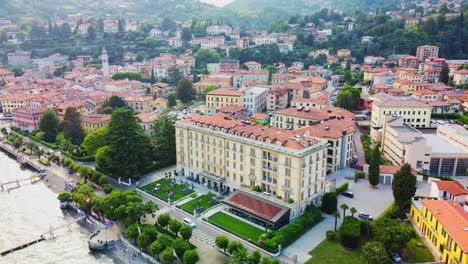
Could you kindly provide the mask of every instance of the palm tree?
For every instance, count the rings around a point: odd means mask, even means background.
[[[339,217],[340,219],[340,213],[338,211],[334,211],[332,214],[333,217],[334,215],[335,219],[335,227],[334,229],[336,232],[337,228],[337,222]]]
[[[343,218],[345,218],[345,216],[346,210],[350,207],[345,203],[343,203],[340,207],[342,210],[343,208]]]
[[[350,211],[353,217],[354,217],[354,214],[357,213],[357,209],[355,207],[351,207],[353,208],[350,208]]]
[[[239,264],[247,263],[248,259],[248,254],[247,250],[243,247],[240,248],[234,252],[228,262],[228,263]]]

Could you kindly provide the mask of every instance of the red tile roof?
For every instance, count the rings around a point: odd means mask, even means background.
[[[328,118],[331,116],[343,116],[349,118],[354,118],[354,114],[348,111],[341,108],[335,107],[328,107],[321,109],[309,109],[307,112],[303,107],[302,110],[298,110],[302,108],[288,108],[277,111],[274,115],[283,115],[302,118],[306,119],[315,120],[323,120]]]
[[[221,88],[209,92],[207,95],[225,96],[242,96],[243,92],[243,91],[226,88]]]
[[[422,203],[432,214],[440,223],[444,229],[463,251],[465,254],[468,253],[468,212],[465,212],[463,208],[459,205],[453,201],[443,200],[423,200]]]
[[[394,174],[402,168],[400,166],[386,165],[380,165],[380,174],[383,175],[392,175]],[[413,176],[414,175],[416,175],[418,173],[412,169]]]
[[[444,190],[449,192],[453,195],[456,196],[466,194],[468,195],[468,191],[462,184],[457,181],[435,181],[439,189],[440,190]]]

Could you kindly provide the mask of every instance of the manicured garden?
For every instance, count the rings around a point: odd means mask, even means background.
[[[239,237],[244,239],[249,240],[256,242],[258,240],[259,236],[263,234],[264,230],[258,228],[236,218],[222,212],[218,212],[207,219],[207,221]]]
[[[346,249],[338,242],[327,240],[325,240],[317,246],[313,251],[309,252],[313,257],[306,262],[306,264],[332,264],[337,263],[359,264],[366,263],[365,257],[360,249],[351,251]]]
[[[195,192],[187,184],[183,184],[175,183],[173,179],[164,178],[144,186],[141,188],[148,193],[164,201],[168,201],[168,195],[171,196],[171,203],[179,200]]]
[[[211,208],[220,203],[220,201],[216,199],[216,195],[212,193],[208,193],[208,194],[203,195],[196,198],[188,202],[181,205],[180,208],[189,213],[192,214],[197,207],[198,205],[198,213],[201,213]]]

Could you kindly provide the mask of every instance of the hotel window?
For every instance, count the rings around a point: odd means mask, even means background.
[[[290,168],[286,168],[285,171],[285,176],[286,176],[290,177],[291,175],[291,169]]]
[[[440,162],[440,158],[432,158],[430,162],[430,169],[429,174],[432,175],[438,175],[439,166]]]
[[[442,159],[440,174],[442,176],[452,176],[454,168],[455,160],[456,159]]]

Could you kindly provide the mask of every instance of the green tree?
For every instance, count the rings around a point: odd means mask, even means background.
[[[404,213],[409,205],[412,197],[415,195],[416,189],[416,178],[412,172],[411,167],[408,163],[404,163],[400,170],[393,175],[392,188],[393,195],[398,209],[401,214],[405,214]]]
[[[343,203],[340,207],[343,211],[343,219],[344,219],[346,215],[346,210],[350,207],[345,203]]]
[[[251,253],[251,254],[248,258],[248,263],[251,264],[260,264],[261,258],[262,257],[260,251],[258,250],[256,250]]]
[[[175,219],[171,219],[169,223],[169,228],[174,234],[178,235],[179,232],[182,226],[181,222]]]
[[[94,26],[89,26],[87,29],[87,39],[90,40],[95,40],[96,36],[96,28],[95,30]]]
[[[153,124],[153,128],[154,132],[152,136],[155,155],[155,160],[160,163],[167,165],[171,165],[176,163],[176,146],[175,127],[174,125],[177,119],[177,115],[165,114],[160,114]]]
[[[71,201],[72,200],[72,196],[71,193],[67,192],[63,192],[58,195],[57,199],[61,202]]]
[[[157,220],[158,224],[159,225],[167,230],[167,226],[168,226],[171,219],[169,215],[167,214],[162,214],[160,215],[159,215]]]
[[[367,262],[367,264],[390,264],[391,262],[384,246],[381,242],[375,241],[368,241],[362,248],[362,250],[366,258]]]
[[[52,143],[56,141],[56,137],[59,132],[60,126],[60,122],[55,113],[53,110],[48,109],[44,112],[43,113],[40,119],[39,129],[44,133],[43,141],[44,140]]]
[[[149,158],[150,150],[150,144],[149,139],[141,127],[137,122],[136,118],[129,109],[122,108],[115,110],[112,114],[112,118],[108,126],[107,137],[109,143],[108,147],[103,150],[100,156],[96,155],[96,167],[101,171],[126,178],[139,174],[145,171],[151,162]]]
[[[332,192],[327,192],[329,193],[325,193],[322,199],[322,205],[321,210],[326,213],[331,214],[337,210],[337,197],[336,193]]]
[[[176,90],[176,95],[179,100],[184,103],[187,103],[193,100],[194,100],[195,94],[195,90],[191,81],[184,78],[182,79],[181,79],[177,85]]]
[[[186,42],[190,41],[192,38],[192,34],[190,30],[190,28],[183,28],[181,34],[181,39]]]
[[[192,228],[190,226],[186,225],[182,225],[182,226],[179,231],[180,236],[184,239],[187,240],[189,240],[192,236]]]
[[[172,20],[166,17],[167,18],[164,18],[161,25],[161,29],[165,31],[171,31],[175,30],[177,26],[175,22]]]
[[[13,72],[13,73],[15,77],[18,77],[23,75],[24,73],[23,69],[21,67],[17,66],[14,66],[9,69]]]
[[[63,131],[65,139],[69,140],[72,144],[77,145],[81,144],[82,143],[85,136],[84,130],[81,126],[81,117],[80,113],[74,108],[70,107],[68,108],[67,108],[64,115],[63,126]]]
[[[172,94],[169,94],[168,99],[168,106],[171,108],[177,105],[177,100],[176,102],[177,98],[176,95],[174,93],[170,93]]]
[[[174,249],[170,247],[168,247],[161,253],[160,258],[161,262],[164,264],[171,264],[175,263],[176,259],[174,255],[173,254]]]
[[[208,63],[217,63],[220,61],[221,57],[217,52],[207,49],[199,49],[196,54],[195,57],[195,64],[197,69],[206,69]]]
[[[126,106],[126,104],[120,97],[116,96],[112,96],[108,99],[110,100],[105,104],[105,106],[109,106],[115,109],[118,108],[120,108]]]
[[[134,240],[135,243],[138,236],[139,236],[138,225],[136,224],[132,224],[127,228],[125,232],[125,236],[127,239]]]
[[[173,66],[174,67],[170,67],[167,72],[167,80],[170,85],[175,86],[179,83],[180,80],[184,79],[184,75],[183,74],[177,67]]]
[[[82,144],[83,147],[89,155],[95,155],[99,148],[104,147],[102,146],[107,146],[109,143],[107,139],[107,127],[102,127],[94,130],[86,136]]]
[[[243,247],[239,247],[236,251],[233,251],[229,260],[228,263],[237,264],[242,263],[246,263],[248,260],[248,253],[246,248],[242,246]]]
[[[142,78],[141,74],[140,73],[130,72],[119,72],[112,75],[112,77],[113,80],[126,80],[124,79],[133,80],[141,80]],[[119,98],[118,96],[117,98]],[[120,104],[120,102],[118,103]],[[122,106],[118,106],[120,107]]]
[[[149,248],[150,253],[154,256],[159,260],[159,255],[164,249],[163,245],[157,240],[150,245],[150,250]]]
[[[388,218],[384,218],[377,221],[371,222],[372,237],[377,241],[381,242],[386,248],[395,252],[400,252],[415,235],[414,231],[411,226],[401,223],[396,220]]]
[[[245,248],[241,242],[235,241],[230,241],[228,246],[227,248],[227,252],[232,255],[233,255],[235,251],[236,252],[243,248]]]
[[[448,84],[449,80],[449,69],[447,64],[445,63],[442,68],[441,73],[440,71],[439,81],[445,83],[443,84]]]
[[[346,86],[340,90],[337,97],[336,102],[335,101],[336,106],[341,107],[347,110],[352,111],[356,110],[357,108],[357,103],[360,98],[360,91],[357,89],[351,86]]]
[[[355,207],[353,207],[351,208],[350,209],[351,214],[354,218],[355,213],[357,213],[357,209]]]
[[[173,248],[179,258],[182,258],[186,250],[190,249],[190,244],[185,240],[181,238],[177,238],[173,241],[172,246]]]
[[[215,239],[215,243],[218,248],[223,250],[225,252],[228,247],[229,243],[229,241],[228,237],[224,236],[217,236]]]
[[[369,182],[373,187],[377,186],[379,182],[381,157],[379,148],[377,146],[373,149],[371,161],[369,165],[369,172],[368,174]]]
[[[198,262],[199,260],[199,256],[196,250],[188,250],[183,254],[183,258],[184,264],[194,264]]]
[[[340,213],[338,211],[334,211],[332,214],[333,217],[334,215],[335,221],[335,225],[334,230],[337,231],[337,224],[338,220],[340,217]]]

